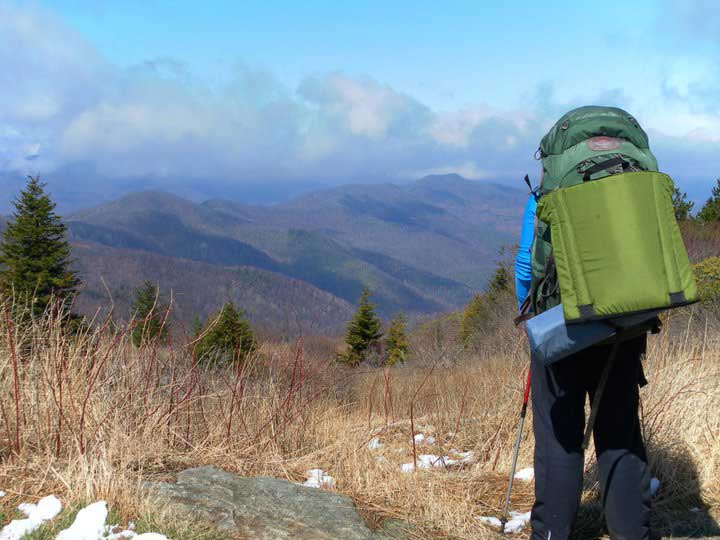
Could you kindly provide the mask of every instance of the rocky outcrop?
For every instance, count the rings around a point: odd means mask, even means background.
[[[325,490],[305,487],[287,481],[266,477],[250,478],[240,477],[214,467],[203,467],[186,470],[178,474],[176,483],[147,483],[146,487],[167,512],[214,524],[219,529],[233,532],[254,540],[394,540],[403,538],[402,523],[390,520],[382,530],[372,531],[359,515],[353,501],[348,497]]]

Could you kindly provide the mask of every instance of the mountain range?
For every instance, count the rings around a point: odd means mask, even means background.
[[[523,191],[488,182],[470,181],[456,175],[429,176],[408,185],[383,184],[351,185],[310,192],[273,205],[253,205],[217,198],[198,203],[165,192],[141,191],[65,217],[85,287],[77,303],[89,313],[110,293],[118,309],[126,312],[132,289],[143,279],[158,281],[164,290],[173,290],[179,317],[187,322],[196,314],[204,318],[226,300],[235,300],[257,323],[291,325],[301,321],[323,331],[340,329],[352,312],[352,307],[364,286],[369,287],[383,317],[402,310],[410,316],[455,310],[484,286],[497,261],[500,247],[515,244],[525,195]]]

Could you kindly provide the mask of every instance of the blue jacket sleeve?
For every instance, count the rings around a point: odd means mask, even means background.
[[[537,203],[534,194],[531,195],[526,204],[523,219],[519,248],[515,263],[515,282],[516,294],[519,307],[523,302],[529,293],[531,282],[531,251],[534,235],[535,216]]]

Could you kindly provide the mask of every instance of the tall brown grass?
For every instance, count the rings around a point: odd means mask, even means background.
[[[410,362],[392,369],[363,367],[350,369],[334,364],[335,341],[317,338],[282,344],[266,344],[246,364],[216,369],[195,362],[189,342],[133,348],[127,329],[100,322],[78,336],[68,336],[54,316],[21,325],[13,324],[13,306],[0,304],[0,486],[9,494],[1,503],[7,507],[50,492],[76,503],[104,498],[128,518],[148,508],[139,483],[148,478],[172,479],[172,473],[188,467],[210,464],[244,475],[269,475],[301,482],[307,469],[321,467],[337,479],[336,489],[353,497],[369,520],[397,517],[412,523],[418,537],[470,539],[492,534],[474,516],[500,513],[521,398],[523,375],[528,363],[523,333],[508,326],[494,333],[471,351],[462,348],[452,334],[452,322],[415,334]],[[645,370],[650,383],[642,392],[643,427],[655,474],[663,483],[656,506],[661,524],[676,512],[696,507],[709,514],[720,512],[720,335],[693,317],[666,320],[666,332],[651,339]],[[475,451],[476,463],[402,474],[399,464],[413,462],[420,453],[447,455],[452,450]],[[514,491],[512,508],[526,511],[532,503],[532,484],[519,483]],[[520,458],[521,467],[532,465],[532,435],[528,421]],[[586,502],[591,508],[597,492],[589,454]],[[581,516],[580,529],[597,535],[598,516]],[[434,446],[415,445],[412,440],[415,433],[436,436]],[[378,436],[383,447],[369,451],[367,442]]]

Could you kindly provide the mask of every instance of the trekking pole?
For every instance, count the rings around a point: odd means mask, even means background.
[[[521,442],[524,423],[528,406],[530,389],[531,375],[531,371],[528,367],[528,373],[524,391],[523,402],[520,415],[520,420],[514,450],[514,454],[508,483],[508,487],[502,516],[500,533],[505,534],[505,527],[507,523],[511,492],[518,458],[520,444]]]

